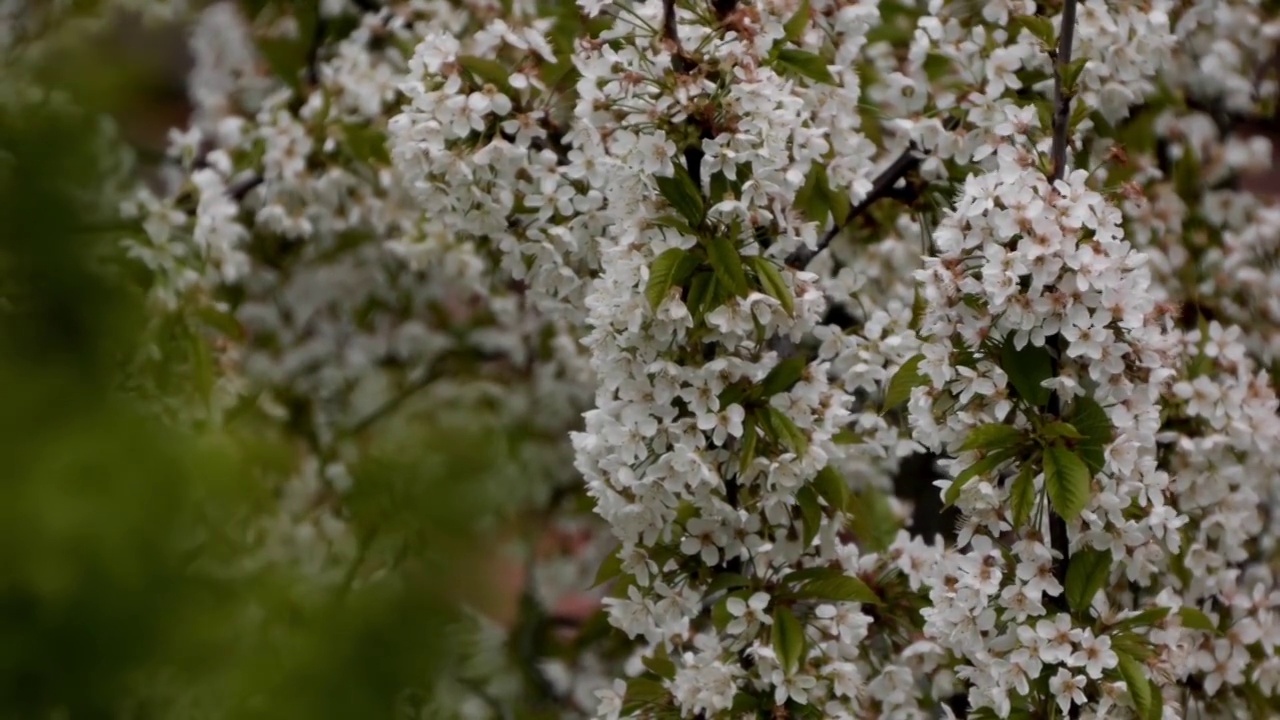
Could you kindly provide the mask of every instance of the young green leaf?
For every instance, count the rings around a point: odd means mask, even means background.
[[[811,599],[838,602],[857,602],[867,604],[881,604],[881,600],[867,584],[858,578],[846,575],[836,576],[812,580],[804,584],[797,590],[789,594],[796,599]]]
[[[974,428],[957,450],[961,452],[972,450],[980,450],[987,451],[1008,448],[1018,443],[1023,437],[1022,431],[1002,423],[990,423]]]
[[[1076,519],[1089,502],[1092,488],[1091,483],[1092,474],[1079,455],[1058,443],[1046,449],[1044,456],[1045,487],[1054,511],[1065,520],[1069,522]]]
[[[750,582],[748,578],[738,573],[726,572],[719,572],[715,576],[703,591],[703,596],[709,596],[724,590],[731,590],[749,586]]]
[[[810,18],[810,5],[809,0],[802,0],[798,9],[787,21],[784,25],[785,38],[792,43],[797,43],[802,37],[805,29],[808,25]]]
[[[1051,396],[1051,391],[1040,384],[1051,377],[1053,372],[1053,362],[1048,350],[1028,343],[1021,349],[1016,348],[1010,335],[1005,341],[1001,349],[1001,359],[1000,364],[1020,396],[1034,407],[1045,406]]]
[[[669,177],[659,176],[655,178],[660,192],[670,205],[686,219],[693,228],[700,228],[705,218],[705,209],[701,191],[693,181],[686,168],[675,162],[673,176]]]
[[[806,638],[802,627],[790,609],[783,606],[779,606],[774,609],[772,629],[772,643],[775,654],[780,664],[788,675],[795,671],[805,654]]]
[[[1151,697],[1150,707],[1143,720],[1162,720],[1163,716],[1163,689],[1154,679],[1148,680],[1150,699]]]
[[[1166,607],[1158,607],[1143,611],[1135,615],[1115,623],[1110,626],[1110,631],[1130,630],[1142,627],[1151,627],[1168,616],[1171,610]]]
[[[478,82],[491,84],[509,96],[514,96],[514,92],[509,84],[509,79],[512,73],[511,69],[492,59],[474,56],[458,56],[457,62],[459,66],[471,73]]]
[[[961,472],[947,489],[944,495],[944,501],[947,506],[953,505],[958,498],[960,493],[967,484],[976,477],[983,476],[995,470],[1009,460],[1016,456],[1016,450],[1006,449],[993,452],[979,460]]]
[[[811,167],[805,183],[797,193],[795,200],[795,207],[810,221],[825,225],[830,212],[829,203],[827,197],[829,190],[829,183],[824,164],[815,162]]]
[[[1044,439],[1051,441],[1064,438],[1072,440],[1080,440],[1084,437],[1074,426],[1068,423],[1060,421],[1054,421],[1045,424],[1042,429],[1041,434]]]
[[[1065,586],[1065,592],[1069,607],[1074,611],[1082,614],[1088,611],[1094,596],[1109,580],[1112,566],[1112,556],[1110,550],[1099,550],[1088,548],[1077,551],[1070,556]]]
[[[796,496],[803,522],[803,546],[807,548],[812,544],[820,527],[823,514],[817,493],[811,486],[806,485],[800,488]]]
[[[821,499],[827,503],[829,509],[834,512],[845,512],[848,502],[848,486],[838,472],[828,465],[820,471],[814,481],[813,486]]]
[[[912,390],[916,387],[926,384],[927,379],[918,372],[918,367],[923,358],[923,354],[917,354],[903,363],[890,380],[885,393],[883,412],[887,412],[909,401]]]
[[[1142,667],[1142,663],[1125,653],[1117,653],[1118,661],[1118,670],[1125,683],[1138,715],[1143,718],[1147,717],[1150,711],[1152,701],[1151,690],[1148,679]]]
[[[1177,611],[1183,627],[1199,630],[1217,634],[1219,631],[1217,625],[1202,611],[1193,607],[1185,607]]]
[[[664,646],[659,645],[656,654],[652,657],[646,657],[642,658],[642,663],[644,667],[661,679],[669,680],[675,677],[676,668],[674,664],[668,656]]]
[[[835,85],[836,82],[829,69],[827,63],[821,56],[802,50],[791,48],[783,48],[777,52],[777,68],[779,72],[805,77],[824,84]]]
[[[1015,18],[1015,22],[1026,29],[1047,47],[1053,47],[1056,43],[1055,38],[1056,32],[1052,23],[1048,18],[1037,15],[1022,15]]]
[[[598,569],[591,587],[595,588],[622,574],[622,562],[620,556],[616,553],[611,553],[602,561]]]
[[[794,305],[795,299],[791,289],[787,285],[781,273],[775,265],[767,259],[760,256],[750,256],[749,261],[753,267],[763,293],[779,301],[784,311],[789,315],[794,315]]]
[[[1114,436],[1114,429],[1104,409],[1092,397],[1084,396],[1074,401],[1070,418],[1071,425],[1084,437],[1077,443],[1077,450],[1085,461],[1092,473],[1100,472],[1105,462],[1105,449],[1111,442]]]
[[[790,390],[801,378],[805,369],[808,365],[808,359],[802,355],[796,355],[782,361],[772,369],[762,382],[763,397],[767,397]]]
[[[893,510],[885,493],[874,488],[852,493],[847,507],[849,512],[849,527],[860,545],[873,552],[882,552],[892,544],[899,530],[899,521]]]
[[[722,235],[718,235],[707,241],[708,258],[719,282],[735,296],[744,297],[749,293],[749,289],[746,278],[741,257],[730,239]]]
[[[652,309],[656,310],[668,296],[672,288],[682,286],[698,266],[698,259],[685,250],[680,248],[669,248],[655,258],[649,270],[649,277],[645,290],[646,297]]]
[[[766,406],[761,409],[767,426],[775,440],[779,441],[798,456],[802,456],[807,453],[808,445],[808,438],[804,433],[785,413],[771,406]]]
[[[1010,487],[1009,499],[1014,528],[1017,529],[1025,526],[1029,520],[1036,501],[1036,494],[1034,480],[1036,474],[1035,467],[1032,463],[1026,462],[1021,467],[1018,474]]]

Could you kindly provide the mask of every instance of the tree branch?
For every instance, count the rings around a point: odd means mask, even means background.
[[[1074,89],[1069,89],[1064,86],[1064,76],[1071,59],[1076,17],[1077,0],[1066,0],[1062,15],[1059,42],[1054,59],[1054,95],[1053,142],[1051,151],[1052,173],[1049,179],[1051,183],[1063,178],[1066,170],[1066,159],[1070,119],[1070,106]]]
[[[843,222],[834,223],[820,240],[815,248],[800,247],[784,260],[787,266],[797,269],[804,269],[816,256],[824,251],[839,234],[853,223],[859,217],[866,213],[875,202],[892,195],[896,183],[918,167],[922,159],[922,153],[913,144],[901,154],[875,179],[871,190],[864,199],[851,209]]]
[[[663,37],[674,44],[678,50],[681,48],[677,24],[675,0],[663,0]]]
[[[1071,59],[1077,0],[1066,0],[1063,8],[1058,47],[1054,57],[1054,95],[1053,142],[1051,150],[1052,171],[1049,179],[1051,183],[1063,178],[1066,172],[1066,154],[1069,128],[1071,97],[1075,90],[1064,87],[1064,76]],[[1061,556],[1054,564],[1054,576],[1062,586],[1066,586],[1070,546],[1069,535],[1065,520],[1050,510],[1049,519],[1050,547]],[[1056,377],[1060,371],[1061,356],[1064,351],[1061,335],[1055,335],[1052,343],[1058,355],[1052,358],[1052,376]],[[1056,390],[1050,396],[1047,411],[1055,417],[1061,414],[1059,394]],[[1078,707],[1073,705],[1071,717],[1078,717]],[[1058,597],[1060,604],[1064,598]]]

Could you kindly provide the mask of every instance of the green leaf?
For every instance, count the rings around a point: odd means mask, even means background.
[[[1128,632],[1121,632],[1110,635],[1114,652],[1127,654],[1141,662],[1145,661],[1154,655],[1154,648],[1144,637]]]
[[[1036,497],[1034,481],[1035,473],[1035,467],[1032,463],[1028,462],[1022,465],[1017,476],[1010,487],[1009,499],[1014,527],[1016,530],[1026,525],[1034,508]]]
[[[1081,457],[1058,443],[1046,449],[1044,456],[1045,487],[1054,511],[1065,520],[1069,522],[1076,519],[1089,502],[1092,488],[1091,483],[1092,474]]]
[[[1153,679],[1148,681],[1149,692],[1151,701],[1149,710],[1144,719],[1145,720],[1162,720],[1163,716],[1163,703],[1164,701],[1162,688]]]
[[[676,670],[675,664],[668,657],[664,646],[659,645],[657,652],[654,657],[646,657],[642,658],[642,662],[643,666],[658,677],[666,680],[670,680],[674,678]]]
[[[355,157],[362,161],[382,165],[388,165],[391,161],[386,144],[387,139],[384,133],[378,130],[375,125],[351,123],[345,123],[341,127],[347,148]]]
[[[794,206],[810,221],[825,225],[827,218],[830,214],[830,205],[827,197],[829,192],[829,184],[824,163],[814,162],[811,167],[804,186],[797,193]]]
[[[1068,92],[1074,92],[1080,75],[1088,61],[1088,57],[1082,56],[1071,61],[1066,67],[1063,73],[1063,81],[1064,89]]]
[[[1077,444],[1077,450],[1091,471],[1095,474],[1100,471],[1105,463],[1105,448],[1113,441],[1114,429],[1104,409],[1093,398],[1086,396],[1074,400],[1070,419],[1071,425],[1084,437]]]
[[[709,240],[706,245],[710,263],[720,283],[733,294],[739,297],[745,297],[749,291],[741,257],[730,239],[722,235],[717,235]]]
[[[796,355],[782,361],[772,369],[762,382],[763,397],[768,397],[790,390],[801,378],[805,369],[808,365],[808,359],[802,355]]]
[[[1063,438],[1074,440],[1080,440],[1085,437],[1072,425],[1068,423],[1060,421],[1054,421],[1044,425],[1041,433],[1044,438],[1051,441]]]
[[[1042,382],[1050,378],[1053,373],[1053,362],[1048,350],[1029,343],[1020,350],[1016,348],[1010,336],[1001,348],[1001,365],[1019,395],[1031,405],[1037,407],[1046,405],[1051,396],[1051,390],[1041,386]]]
[[[903,363],[890,380],[885,393],[883,412],[887,412],[907,402],[913,389],[926,383],[927,379],[918,372],[918,366],[925,357],[921,354],[917,354]]]
[[[670,248],[659,255],[653,262],[649,270],[649,278],[644,292],[652,309],[656,310],[669,295],[672,288],[682,286],[692,274],[699,264],[697,258],[684,249],[678,248]]]
[[[1015,23],[1026,29],[1046,46],[1053,47],[1056,43],[1056,32],[1051,20],[1045,17],[1037,15],[1023,15],[1015,17]]]
[[[1209,632],[1217,634],[1219,630],[1216,624],[1211,620],[1209,616],[1199,609],[1192,607],[1185,607],[1177,611],[1183,627]]]
[[[622,561],[620,557],[617,553],[612,553],[604,558],[599,567],[591,587],[595,588],[621,575],[622,571]]]
[[[899,522],[884,492],[873,488],[851,494],[847,507],[850,515],[849,527],[860,545],[873,552],[883,552],[894,542],[899,529]]]
[[[695,236],[697,233],[682,216],[668,214],[647,220],[649,226],[669,228],[677,231],[685,235]]]
[[[774,611],[772,629],[772,645],[776,656],[784,671],[789,675],[795,671],[804,656],[807,641],[802,627],[790,609],[779,605]]]
[[[1006,462],[1016,456],[1016,451],[1005,449],[996,451],[982,458],[961,472],[947,489],[944,495],[944,501],[947,506],[953,505],[966,485],[976,477],[983,476],[993,471]]]
[[[797,599],[805,599],[824,600],[836,602],[855,602],[878,605],[883,603],[872,589],[864,582],[858,578],[843,574],[837,576],[811,580],[789,594]]]
[[[753,267],[763,293],[778,300],[788,315],[794,315],[794,305],[795,299],[791,289],[787,285],[781,273],[775,265],[768,259],[760,256],[750,256],[749,261]]]
[[[686,219],[693,229],[701,226],[705,218],[705,209],[700,189],[695,185],[686,168],[675,162],[673,176],[669,177],[659,176],[655,178],[659,191],[672,207]]]
[[[771,406],[764,406],[762,410],[767,426],[772,432],[774,438],[782,443],[799,457],[807,454],[808,444],[808,438],[785,413]]]
[[[1018,443],[1023,437],[1022,431],[1002,423],[990,423],[974,428],[956,451],[960,452],[974,450],[980,450],[987,451],[1008,448]]]
[[[778,51],[776,60],[778,72],[802,76],[823,84],[836,85],[835,79],[831,74],[825,59],[813,53],[793,48],[783,48]]]
[[[623,712],[635,713],[649,705],[664,703],[668,699],[669,695],[662,683],[652,678],[642,676],[630,679],[627,683]]]
[[[848,486],[838,472],[828,465],[822,469],[815,478],[813,485],[818,494],[827,504],[829,509],[834,512],[845,513],[848,502]]]
[[[473,56],[458,56],[457,61],[458,65],[472,74],[479,83],[486,84],[491,84],[510,97],[514,96],[509,80],[511,73],[511,69],[499,62],[488,58]]]
[[[1117,653],[1119,673],[1125,682],[1132,700],[1139,716],[1145,718],[1150,712],[1152,701],[1151,690],[1148,679],[1142,667],[1142,663],[1125,653]]]
[[[810,20],[810,5],[809,0],[802,0],[800,5],[796,12],[788,19],[784,25],[785,38],[792,43],[798,43],[802,37],[804,32]]]
[[[703,592],[704,596],[709,596],[724,590],[731,590],[750,586],[750,580],[742,575],[737,573],[727,572],[719,572],[706,587]]]
[[[1076,551],[1070,557],[1065,586],[1066,598],[1071,609],[1080,614],[1088,612],[1094,595],[1108,582],[1111,573],[1112,557],[1110,550],[1099,550],[1088,548]]]
[[[696,319],[701,320],[704,314],[711,309],[710,305],[714,297],[714,273],[709,271],[696,272],[690,284],[686,301],[686,305],[691,315]]]
[[[797,501],[803,521],[803,534],[802,541],[805,548],[809,547],[818,533],[823,515],[817,494],[811,486],[807,485],[800,488],[796,496]]]
[[[1143,611],[1135,615],[1115,623],[1109,627],[1113,631],[1131,630],[1136,628],[1153,626],[1161,621],[1170,614],[1170,608],[1162,607],[1158,607]]]

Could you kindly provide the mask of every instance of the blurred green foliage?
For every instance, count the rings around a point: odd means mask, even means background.
[[[483,594],[483,575],[463,570],[479,566],[476,522],[491,499],[466,480],[485,471],[484,437],[431,428],[423,441],[377,451],[356,468],[356,491],[342,511],[364,545],[340,584],[320,584],[280,564],[246,568],[240,561],[253,549],[247,522],[273,509],[272,479],[294,462],[288,440],[265,425],[197,432],[160,423],[143,402],[123,391],[122,372],[144,344],[179,340],[145,337],[143,293],[122,283],[113,235],[100,229],[109,222],[111,171],[96,148],[99,110],[129,106],[128,82],[101,80],[110,59],[86,52],[73,60],[95,70],[79,75],[64,68],[48,76],[75,80],[61,87],[84,112],[70,112],[38,97],[0,103],[0,456],[5,461],[0,498],[0,720],[48,718],[256,718],[317,720],[391,717],[406,687],[428,693],[433,675],[453,661],[454,644],[445,629],[458,618],[457,597]],[[376,582],[367,582],[374,543],[386,549]]]

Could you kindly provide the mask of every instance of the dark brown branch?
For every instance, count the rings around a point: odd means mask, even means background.
[[[259,173],[255,174],[228,187],[227,192],[228,196],[237,201],[241,201],[250,192],[264,182],[263,176]]]
[[[851,209],[843,222],[834,223],[820,240],[814,249],[803,247],[793,252],[785,261],[787,266],[797,269],[804,269],[814,258],[828,247],[837,235],[852,224],[854,220],[866,213],[876,201],[891,196],[895,185],[912,171],[918,167],[922,159],[922,153],[913,145],[900,155],[875,179],[871,190],[864,199]]]
[[[738,0],[712,0],[711,4],[717,18],[722,21],[724,20],[736,10],[738,5]]]
[[[1066,88],[1064,83],[1066,70],[1071,61],[1076,15],[1077,0],[1066,0],[1063,8],[1058,47],[1054,57],[1054,96],[1053,143],[1051,149],[1052,174],[1049,179],[1052,184],[1065,176],[1070,118],[1070,106],[1074,88]],[[1062,586],[1066,586],[1070,549],[1069,533],[1065,520],[1055,512],[1049,511],[1049,546],[1061,556],[1054,562],[1054,576]],[[1058,355],[1052,358],[1052,377],[1059,375],[1061,358],[1065,350],[1062,335],[1055,335],[1051,343]],[[1056,390],[1050,396],[1047,411],[1055,417],[1061,414],[1059,394]],[[1070,717],[1078,717],[1078,708],[1073,705]],[[1054,599],[1064,608],[1063,595]]]
[[[674,44],[678,50],[681,47],[678,30],[675,0],[663,0],[663,37]]]
[[[1076,15],[1077,0],[1066,0],[1063,9],[1058,47],[1054,59],[1054,97],[1053,142],[1051,150],[1052,173],[1049,182],[1055,182],[1065,176],[1067,148],[1070,130],[1070,107],[1074,88],[1066,88],[1064,82],[1065,74],[1071,61]]]

